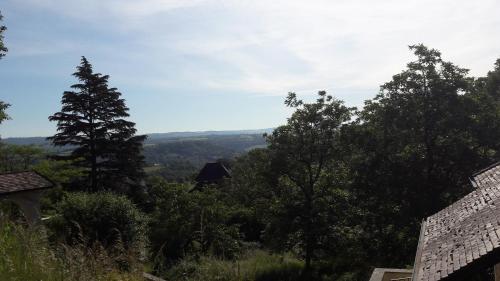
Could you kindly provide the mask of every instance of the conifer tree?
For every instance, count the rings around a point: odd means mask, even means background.
[[[62,110],[49,117],[49,121],[57,121],[57,133],[49,139],[57,146],[76,146],[69,157],[76,160],[76,165],[86,168],[88,172],[88,181],[86,185],[88,190],[94,192],[105,189],[123,192],[130,192],[130,187],[139,183],[144,175],[143,168],[142,144],[146,136],[136,136],[135,123],[125,120],[129,116],[125,101],[117,90],[108,86],[109,76],[98,73],[94,73],[91,65],[86,58],[82,56],[81,63],[77,68],[77,70],[73,75],[81,82],[71,86],[72,90],[64,92],[62,99]]]

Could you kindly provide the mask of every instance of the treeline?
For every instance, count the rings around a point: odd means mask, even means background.
[[[351,108],[324,92],[320,92],[315,102],[304,102],[291,92],[284,103],[295,111],[285,124],[266,136],[268,147],[253,150],[231,162],[232,178],[228,184],[193,194],[188,192],[189,188],[178,187],[178,195],[158,196],[154,198],[169,198],[156,210],[157,214],[173,214],[177,219],[161,232],[161,225],[169,224],[167,217],[162,217],[152,229],[155,234],[150,241],[162,241],[171,247],[181,245],[182,249],[163,253],[170,268],[194,255],[212,255],[222,258],[237,259],[250,245],[276,253],[292,253],[302,261],[300,276],[305,279],[352,280],[365,280],[373,267],[412,267],[421,220],[445,207],[470,191],[469,176],[499,159],[500,70],[500,61],[496,61],[494,69],[484,77],[475,78],[468,75],[466,70],[442,59],[439,52],[421,45],[409,47],[414,52],[416,59],[408,64],[406,69],[381,86],[379,94],[361,109]],[[170,185],[157,179],[156,188],[174,191],[176,185]],[[187,201],[170,202],[174,198],[182,198]],[[189,202],[194,205],[181,211]],[[183,228],[171,233],[178,226]]]

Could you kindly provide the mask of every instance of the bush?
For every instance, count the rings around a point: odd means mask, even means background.
[[[162,271],[186,256],[195,255],[209,255],[224,259],[233,259],[237,257],[240,251],[241,243],[240,238],[239,225],[230,223],[232,208],[223,199],[224,194],[215,188],[208,188],[202,191],[189,192],[190,186],[179,184],[170,184],[160,181],[153,184],[150,190],[150,196],[154,199],[149,238],[156,271]]]
[[[130,200],[123,196],[102,192],[93,194],[81,193],[70,193],[66,197],[58,206],[58,215],[54,216],[49,222],[49,227],[53,232],[53,237],[58,239],[63,238],[65,242],[70,244],[83,243],[90,245],[98,242],[106,248],[118,245],[122,245],[126,249],[142,247],[144,243],[146,223],[146,218],[136,207]]]

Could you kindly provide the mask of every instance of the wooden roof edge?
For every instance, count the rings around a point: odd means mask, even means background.
[[[414,264],[413,268],[412,279],[414,281],[419,281],[418,279],[419,269],[421,261],[422,249],[424,245],[423,244],[423,240],[425,232],[426,222],[425,218],[422,222],[420,230],[419,238],[417,248]]]
[[[38,172],[33,170],[34,174],[35,173],[44,179],[48,182],[49,182],[50,185],[44,188],[52,188],[56,186],[57,184],[52,180],[46,176]]]
[[[475,181],[475,177],[495,167],[500,165],[500,161],[496,161],[486,167],[475,172],[468,178],[473,180],[470,181],[474,181],[477,184]]]

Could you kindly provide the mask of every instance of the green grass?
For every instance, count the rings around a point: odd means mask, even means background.
[[[171,269],[163,275],[166,280],[214,281],[287,281],[298,280],[303,267],[303,263],[289,255],[279,255],[273,254],[260,250],[256,250],[250,252],[245,256],[236,261],[221,260],[216,258],[208,257],[202,257],[197,260],[191,259],[185,259]]]
[[[47,240],[44,228],[31,228],[1,220],[0,225],[0,281],[64,281],[68,280],[89,281],[114,280],[135,281],[142,280],[142,269],[138,263],[133,263],[129,257],[125,257],[120,254],[111,254],[98,245],[90,248],[81,246],[70,247],[63,244],[59,244],[50,246]],[[129,272],[122,272],[119,268],[120,261],[126,260],[129,266]]]

